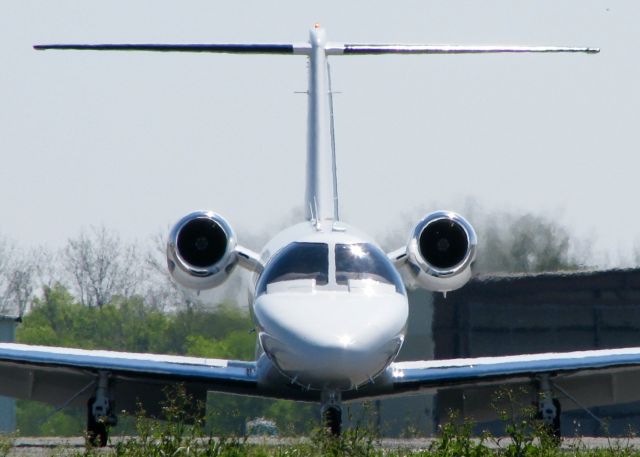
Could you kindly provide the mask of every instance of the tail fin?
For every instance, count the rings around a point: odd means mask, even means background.
[[[38,50],[75,50],[174,52],[289,55],[306,55],[309,60],[307,163],[307,179],[305,205],[308,219],[316,222],[317,227],[322,228],[322,221],[338,221],[338,198],[331,84],[330,80],[327,57],[334,55],[424,54],[474,54],[497,53],[597,53],[600,49],[587,47],[529,46],[481,46],[402,44],[348,44],[327,42],[325,31],[317,26],[311,30],[309,42],[297,44],[54,44],[33,46]]]

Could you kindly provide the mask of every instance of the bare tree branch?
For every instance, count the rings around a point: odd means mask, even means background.
[[[96,306],[101,307],[110,302],[115,295],[128,298],[138,293],[144,278],[144,271],[142,267],[137,248],[135,244],[124,244],[116,233],[101,226],[82,231],[77,238],[70,239],[62,253],[62,262],[64,270],[71,280],[73,292],[81,303],[88,306]]]
[[[33,297],[34,291],[34,281],[36,269],[35,263],[31,257],[13,243],[4,238],[0,238],[0,314],[11,315],[22,315]]]

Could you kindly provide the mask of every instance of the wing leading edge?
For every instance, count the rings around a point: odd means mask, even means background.
[[[83,406],[93,394],[101,373],[108,375],[110,388],[117,399],[118,410],[134,411],[140,403],[152,415],[159,413],[162,402],[167,399],[167,388],[183,385],[187,393],[197,401],[205,401],[207,391],[252,395],[258,395],[256,362],[250,362],[175,356],[37,346],[7,343],[0,343],[0,394],[18,398],[41,401],[60,407],[69,405]]]
[[[577,375],[596,372],[611,372],[633,368],[640,369],[640,347],[629,348],[521,355],[444,360],[400,362],[393,363],[390,367],[394,393],[461,385],[480,384],[496,384],[521,381],[545,374],[554,375]]]
[[[237,361],[177,356],[63,348],[6,343],[0,343],[0,376],[8,382],[0,383],[0,394],[60,404],[80,387],[95,380],[98,372],[108,372],[118,390],[126,392],[125,397],[135,404],[135,399],[145,397],[161,398],[167,386],[181,383],[201,397],[208,391],[213,391],[261,396],[273,396],[259,390],[256,362]],[[475,385],[496,385],[505,383],[528,381],[540,375],[577,376],[594,373],[611,373],[623,370],[640,369],[640,347],[616,349],[442,360],[396,362],[391,364],[387,372],[391,385],[373,394],[385,396],[448,387]],[[41,385],[48,389],[38,392]],[[369,396],[366,389],[361,393]],[[355,393],[354,399],[361,396]]]
[[[140,376],[155,376],[183,381],[219,382],[224,381],[252,384],[256,382],[255,369],[255,362],[234,361],[204,358],[94,350],[86,350],[69,348],[38,346],[8,343],[1,343],[0,348],[0,364],[9,363],[46,367],[86,370],[105,370],[133,377]]]

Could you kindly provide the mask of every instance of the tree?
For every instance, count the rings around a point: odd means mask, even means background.
[[[559,224],[555,220],[542,216],[530,214],[517,215],[507,214],[495,214],[486,218],[479,230],[479,241],[477,261],[475,267],[475,272],[509,272],[528,273],[548,271],[576,270],[586,261],[577,261],[571,251],[572,245],[568,230]]]
[[[192,307],[198,303],[197,297],[193,293],[182,288],[175,283],[172,279],[167,266],[167,235],[164,233],[159,233],[151,238],[151,243],[146,252],[144,261],[146,272],[145,282],[143,295],[147,304],[156,309],[167,312],[187,309]],[[165,231],[168,233],[169,229]]]
[[[71,280],[72,290],[83,305],[100,307],[110,302],[113,296],[130,297],[137,293],[144,277],[144,273],[135,244],[124,244],[117,234],[102,227],[92,227],[87,231],[82,231],[78,237],[69,240],[62,254],[64,270]]]
[[[253,360],[257,334],[250,332],[253,325],[247,312],[228,303],[219,305],[215,310],[191,307],[169,315],[146,305],[139,296],[126,299],[116,298],[100,307],[89,307],[77,302],[65,287],[59,284],[52,287],[44,287],[42,296],[35,299],[30,313],[26,315],[17,333],[17,340],[22,343],[91,349],[103,349],[136,352],[186,354],[207,357]],[[21,400],[18,404],[19,428],[35,434],[52,433],[67,435],[80,433],[82,425],[82,414],[69,410],[59,412],[43,423],[33,424],[34,417],[49,417],[53,409]],[[247,416],[252,417],[262,415],[271,402],[230,396],[217,396],[212,414],[217,419],[212,423],[218,431],[227,433],[239,432]],[[230,417],[228,411],[237,411],[236,415]]]
[[[167,236],[163,233],[152,238],[152,243],[146,254],[145,260],[146,274],[144,288],[145,302],[156,309],[170,312],[192,308],[215,308],[222,303],[233,302],[240,307],[248,307],[246,285],[252,273],[248,272],[242,268],[236,267],[232,275],[221,285],[210,290],[198,291],[188,290],[180,286],[172,279],[167,266],[167,257],[166,253],[167,241]]]
[[[529,273],[547,271],[574,270],[584,267],[589,261],[585,252],[579,256],[574,252],[578,241],[571,238],[567,229],[554,218],[529,213],[519,214],[500,212],[488,212],[480,208],[473,202],[467,202],[466,208],[462,212],[476,230],[478,237],[478,249],[473,271],[477,273]],[[416,211],[404,218],[401,229],[395,229],[386,236],[383,245],[386,251],[390,251],[406,244],[410,233],[416,224],[427,211]]]
[[[28,254],[13,243],[4,238],[0,238],[0,314],[11,315],[22,315],[34,295],[36,266],[32,256]]]

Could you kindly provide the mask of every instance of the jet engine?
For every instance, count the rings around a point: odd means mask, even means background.
[[[457,289],[463,286],[471,277],[471,265],[475,258],[477,242],[477,238],[473,227],[462,217],[456,213],[445,211],[440,211],[429,214],[418,223],[413,231],[406,250],[409,267],[413,281],[423,288],[433,291],[444,292]]]
[[[238,262],[236,250],[236,236],[228,222],[221,216],[209,211],[196,211],[182,218],[171,230],[167,245],[167,256],[168,268],[171,275],[178,284],[189,289],[204,290],[218,286],[226,280]]]

